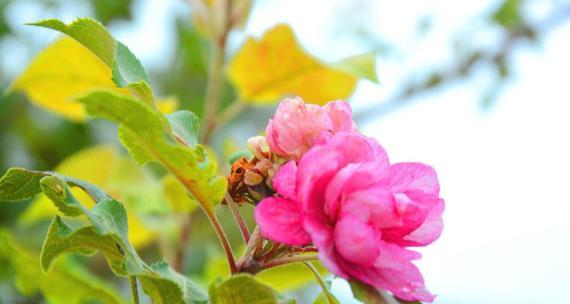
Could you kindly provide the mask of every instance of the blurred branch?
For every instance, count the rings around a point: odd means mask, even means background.
[[[381,116],[387,114],[408,104],[417,96],[431,91],[442,86],[468,78],[472,72],[480,65],[495,65],[501,77],[504,77],[507,59],[511,57],[514,53],[518,44],[525,41],[534,41],[538,36],[542,35],[565,22],[570,20],[570,5],[565,5],[560,7],[554,8],[549,16],[540,21],[533,24],[526,22],[522,22],[518,25],[506,28],[506,34],[496,49],[478,49],[471,51],[469,55],[462,58],[456,63],[450,66],[431,73],[428,77],[420,81],[410,81],[410,84],[406,86],[393,96],[381,103],[374,104],[362,109],[355,113],[355,119],[363,121]]]

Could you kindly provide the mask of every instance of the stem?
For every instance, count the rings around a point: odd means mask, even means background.
[[[294,255],[296,256],[292,256],[275,259],[268,262],[263,265],[263,269],[268,269],[274,267],[292,263],[301,262],[305,262],[318,260],[318,256],[316,255]]]
[[[210,130],[208,130],[207,135],[209,138],[213,134],[220,128],[229,122],[246,108],[246,103],[239,99],[235,100],[227,107],[220,113],[218,114],[214,120]]]
[[[213,56],[209,71],[209,77],[206,91],[204,121],[204,125],[203,142],[206,143],[208,142],[212,131],[215,125],[215,116],[219,108],[220,101],[219,97],[222,81],[221,83],[224,61],[224,47],[220,45],[214,44],[213,47]]]
[[[139,304],[139,299],[137,283],[136,276],[129,276],[131,291],[132,296],[134,304]]]
[[[321,287],[322,290],[329,304],[332,304],[337,303],[336,302],[334,298],[330,292],[324,280],[317,269],[309,262],[303,262],[304,265],[314,274],[316,279]]]
[[[204,123],[205,127],[202,136],[202,142],[207,143],[210,139],[210,137],[215,126],[215,117],[219,109],[220,101],[219,95],[220,94],[223,76],[223,69],[225,62],[225,53],[228,35],[231,29],[232,24],[231,20],[232,2],[233,1],[229,0],[226,3],[225,22],[223,30],[217,38],[212,41],[213,50],[213,54],[208,77],[209,77],[206,92],[205,104]]]
[[[180,242],[175,258],[173,262],[173,269],[178,272],[182,272],[186,251],[188,244],[190,233],[193,213],[192,213],[186,218],[180,233]]]
[[[240,229],[245,244],[249,244],[248,243],[250,239],[250,234],[247,226],[237,208],[237,204],[236,204],[228,193],[226,193],[225,198],[225,200],[231,211]]]
[[[231,273],[232,274],[236,273],[237,269],[233,253],[227,237],[218,219],[215,214],[211,211],[204,209],[205,213],[210,221],[215,230],[219,240],[221,242],[222,246],[227,258]]]

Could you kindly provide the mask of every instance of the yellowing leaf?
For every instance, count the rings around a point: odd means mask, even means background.
[[[199,205],[194,199],[190,198],[187,191],[183,185],[178,181],[174,175],[168,174],[163,177],[161,181],[162,194],[166,202],[169,204],[173,211],[180,212],[189,213],[196,209]]]
[[[314,282],[315,278],[314,274],[309,271],[302,263],[293,263],[265,270],[259,273],[255,276],[259,281],[269,285],[280,292],[284,292],[294,290],[310,283]],[[210,282],[215,280],[220,277],[223,278],[228,278],[230,275],[230,270],[224,257],[218,256],[209,259],[206,269],[205,281]],[[319,263],[313,263],[323,277],[328,274],[326,268]]]
[[[144,224],[134,211],[143,207],[152,208],[153,202],[161,202],[157,196],[160,189],[158,181],[154,181],[156,186],[152,182],[133,161],[121,155],[111,146],[96,146],[81,151],[71,156],[58,165],[54,170],[59,173],[77,178],[96,185],[100,186],[112,196],[124,202],[129,210],[128,217],[129,229],[129,239],[137,247],[143,246],[155,239],[156,233]],[[34,223],[40,220],[51,218],[59,213],[57,209],[45,195],[39,195],[32,203],[20,218],[20,223],[25,225]],[[72,187],[71,192],[82,204],[90,208],[93,206],[93,201],[84,191]]]
[[[165,114],[170,114],[174,112],[178,109],[179,105],[179,99],[173,96],[169,96],[161,99],[156,100],[156,106],[159,111]]]
[[[11,90],[24,91],[32,102],[41,107],[75,121],[83,121],[86,115],[83,105],[73,98],[86,94],[90,90],[98,88],[105,88],[128,94],[128,89],[118,89],[113,82],[111,70],[105,63],[86,48],[69,37],[63,37],[48,47],[36,57],[16,81],[12,85]]]
[[[249,38],[242,48],[235,56],[229,66],[228,75],[238,90],[240,97],[244,102],[262,104],[275,102],[280,98],[287,95],[297,95],[302,97],[308,102],[322,104],[332,100],[348,98],[352,93],[359,78],[366,74],[369,79],[370,70],[374,71],[374,60],[363,60],[341,61],[339,65],[327,65],[304,51],[298,43],[291,28],[287,25],[281,24],[267,31],[261,39]],[[363,63],[373,66],[362,66]]]

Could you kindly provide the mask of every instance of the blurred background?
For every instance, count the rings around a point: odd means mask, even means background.
[[[306,51],[329,63],[354,54],[374,52],[379,84],[362,79],[349,99],[362,133],[378,139],[388,152],[392,161],[421,161],[437,168],[446,205],[444,233],[439,241],[421,251],[424,256],[418,263],[429,289],[438,295],[435,303],[568,303],[566,292],[570,282],[570,174],[570,76],[570,1],[560,0],[418,1],[336,0],[309,1],[293,0],[259,0],[254,2],[248,21],[243,30],[231,32],[227,56],[236,52],[248,35],[259,36],[278,23],[288,23]],[[208,44],[193,25],[191,5],[181,0],[0,0],[0,88],[4,91],[38,53],[56,38],[57,34],[23,24],[47,18],[58,18],[68,21],[80,16],[91,16],[106,24],[115,37],[128,46],[149,71],[152,87],[162,96],[177,96],[182,108],[189,108],[198,114],[202,113],[207,77]],[[96,144],[119,146],[114,127],[102,121],[71,122],[31,104],[22,93],[5,93],[0,98],[0,172],[15,166],[51,171],[71,155]],[[249,106],[213,138],[213,146],[219,153],[244,146],[245,140],[263,130],[275,106]],[[0,225],[13,227],[21,238],[34,231],[44,231],[48,221],[24,227],[19,220],[30,204],[0,205]],[[202,262],[208,260],[217,244],[191,247],[186,273],[204,274]],[[40,298],[24,299],[3,280],[0,284],[0,303],[34,303]],[[343,303],[350,303],[350,288],[342,280],[334,280],[332,289]],[[225,104],[236,94],[227,84],[223,96]],[[318,288],[310,286],[296,296],[303,302],[304,293],[317,294]],[[192,225],[207,232],[207,223],[198,219]],[[156,250],[150,245],[146,254],[156,256]],[[22,242],[33,244],[33,237]]]

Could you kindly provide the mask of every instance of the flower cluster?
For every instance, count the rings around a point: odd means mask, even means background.
[[[314,244],[318,249],[319,259],[334,274],[348,279],[352,278],[378,288],[388,290],[398,297],[407,300],[432,301],[434,297],[425,287],[422,275],[412,261],[419,258],[420,254],[406,248],[413,246],[425,246],[437,239],[443,227],[441,216],[444,209],[444,202],[439,196],[439,183],[434,169],[421,163],[402,163],[390,164],[387,154],[377,141],[358,133],[348,103],[341,101],[330,102],[323,107],[303,103],[300,98],[283,100],[267,127],[266,138],[270,151],[287,161],[276,173],[272,180],[275,195],[263,199],[255,208],[255,218],[264,237],[271,240],[293,246]]]

